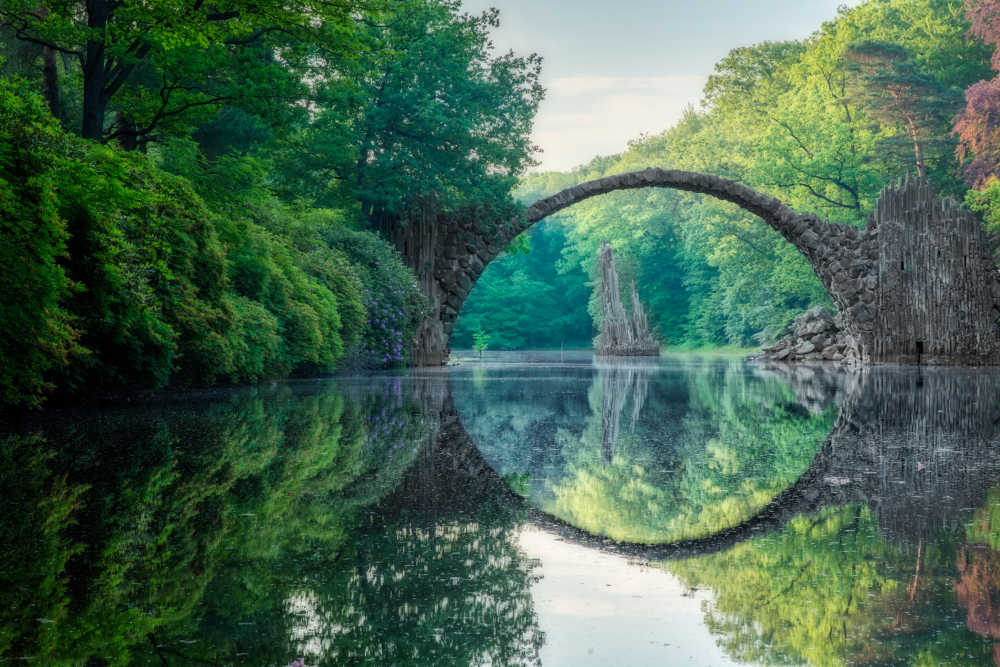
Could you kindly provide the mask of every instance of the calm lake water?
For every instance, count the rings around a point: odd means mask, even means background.
[[[1000,664],[1000,371],[879,367],[850,373],[826,367],[761,366],[721,357],[596,360],[588,353],[487,354],[456,367],[377,376],[280,383],[256,389],[180,394],[111,409],[51,412],[0,434],[0,660],[45,665],[290,665],[471,665]]]

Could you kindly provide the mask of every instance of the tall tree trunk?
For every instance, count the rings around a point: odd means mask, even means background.
[[[57,52],[49,46],[42,46],[43,64],[43,95],[53,116],[58,117],[60,104],[58,82]],[[39,5],[36,11],[40,17],[45,18],[51,14],[47,6]]]
[[[104,123],[108,100],[106,93],[107,73],[105,67],[105,47],[103,41],[97,39],[88,42],[83,65],[83,108],[81,134],[84,138],[100,141],[103,137]],[[88,26],[98,35],[105,35],[110,14],[110,5],[104,0],[87,0]]]
[[[921,180],[926,179],[926,173],[923,152],[916,125],[912,117],[907,117],[909,133],[914,145],[915,160],[918,175]]]
[[[43,66],[44,96],[51,112],[53,116],[59,117],[60,111],[60,94],[58,83],[57,55],[55,50],[50,47],[46,46],[43,49]]]

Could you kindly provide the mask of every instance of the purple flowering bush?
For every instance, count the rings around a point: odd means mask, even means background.
[[[363,285],[362,302],[366,312],[366,320],[360,343],[354,355],[356,365],[368,368],[388,368],[406,365],[418,327],[427,309],[427,302],[412,271],[406,266],[398,252],[376,234],[341,228],[327,232],[327,243],[345,253],[356,268]]]

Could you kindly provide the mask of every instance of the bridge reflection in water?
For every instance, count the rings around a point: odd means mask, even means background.
[[[571,354],[527,363],[488,363],[405,375],[280,384],[270,388],[167,397],[155,403],[55,415],[0,438],[0,481],[12,511],[0,512],[0,659],[36,656],[38,664],[284,664],[303,654],[311,664],[533,664],[551,657],[553,663],[602,664],[624,655],[651,662],[790,664],[991,664],[1000,628],[1000,377],[986,370],[876,368],[854,374],[807,367],[749,366],[738,360],[702,359],[604,362]],[[552,623],[552,607],[562,605],[565,624]]]
[[[656,544],[609,540],[579,529],[526,503],[530,518],[569,538],[611,551],[658,560],[696,555],[723,549],[767,531],[779,529],[793,517],[831,507],[863,502],[875,512],[885,535],[915,543],[968,520],[961,511],[979,506],[989,489],[1000,480],[1000,375],[984,370],[880,367],[857,372],[834,371],[827,368],[770,364],[754,369],[755,375],[777,377],[790,386],[800,407],[813,412],[840,405],[834,425],[798,478],[751,517],[698,539]],[[423,452],[434,464],[414,466],[433,493],[476,488],[476,494],[519,498],[487,460],[496,442],[475,442],[450,393],[444,398],[441,431],[432,447]],[[608,465],[620,440],[623,407],[629,402],[626,430],[634,429],[649,392],[649,376],[661,369],[654,363],[644,366],[631,360],[617,365],[601,361],[596,375],[603,391],[600,419],[601,426],[600,457]],[[546,414],[538,422],[554,421],[556,417]],[[538,447],[540,443],[525,443],[525,448]]]
[[[695,589],[709,589],[715,602],[706,604],[706,619],[731,658],[761,662],[909,662],[915,651],[938,664],[993,662],[989,639],[1000,637],[1000,523],[1000,471],[1000,375],[985,370],[877,367],[854,372],[834,371],[826,367],[711,365],[688,375],[686,414],[657,411],[657,392],[684,393],[668,367],[631,361],[599,364],[594,371],[569,367],[545,369],[534,378],[541,388],[529,390],[531,370],[499,367],[455,374],[441,404],[441,429],[406,483],[405,497],[419,496],[450,506],[486,501],[518,507],[521,519],[563,541],[642,562],[659,563]],[[601,512],[569,511],[557,501],[569,478],[566,452],[583,443],[591,449],[590,476],[617,464],[643,479],[651,460],[640,452],[658,432],[668,441],[659,459],[676,478],[694,449],[682,440],[699,434],[717,442],[733,436],[730,421],[751,418],[773,424],[775,410],[787,419],[779,438],[798,440],[799,471],[771,498],[731,525],[698,524],[695,538],[665,541],[610,539],[600,524],[580,525]],[[713,415],[720,423],[698,426],[697,382],[726,385],[720,402],[741,402]],[[579,417],[582,392],[587,391],[590,425],[574,433],[565,426]],[[724,453],[688,462],[692,468],[728,466]],[[627,483],[614,488],[619,498],[587,498],[614,505],[636,489]],[[656,508],[631,514],[633,522],[654,521],[665,514]],[[665,499],[691,503],[691,492],[673,488]],[[771,461],[773,477],[789,476],[787,461]],[[825,435],[808,443],[825,417],[832,424]],[[785,395],[759,401],[777,383],[786,388]],[[656,535],[658,526],[631,526],[633,534]],[[728,494],[739,498],[750,493],[745,485],[734,484]],[[521,413],[529,415],[529,423],[514,424]],[[651,505],[665,498],[640,498]],[[688,519],[699,513],[676,510]]]

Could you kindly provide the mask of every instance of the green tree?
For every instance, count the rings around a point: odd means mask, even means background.
[[[57,187],[53,175],[65,151],[66,140],[54,122],[42,109],[42,100],[26,90],[23,82],[0,79],[0,260],[5,268],[0,275],[0,323],[0,356],[5,360],[0,369],[0,402],[34,405],[52,388],[50,370],[68,365],[81,351],[77,343],[80,334],[64,304],[73,286],[66,274],[67,234],[65,221],[58,210]]]
[[[499,349],[523,349],[589,347],[592,336],[592,324],[587,308],[590,290],[587,276],[577,264],[567,262],[563,257],[567,239],[565,227],[556,219],[541,223],[519,238],[530,248],[527,252],[514,252],[509,249],[490,264],[471,292],[462,310],[451,340],[452,348],[467,349],[472,348],[474,331],[481,328],[490,331],[490,344]]]
[[[17,38],[71,57],[81,96],[81,137],[97,140],[119,138],[126,146],[138,146],[166,123],[204,107],[219,106],[221,102],[265,96],[275,99],[290,91],[291,80],[283,73],[302,51],[284,48],[283,63],[273,56],[275,34],[341,51],[355,5],[304,1],[291,4],[234,1],[219,5],[198,1],[140,3],[105,0],[50,2],[27,0],[4,0],[0,5],[0,19]],[[118,113],[111,127],[105,117],[111,107]],[[294,100],[286,97],[280,104],[287,105]]]
[[[898,44],[868,40],[851,44],[844,54],[852,75],[851,95],[873,120],[901,132],[910,142],[917,175],[921,178],[927,178],[926,160],[928,151],[932,149],[934,157],[949,156],[946,149],[953,148],[947,138],[947,129],[955,110],[957,91],[940,83],[929,74],[920,70],[904,46]]]
[[[808,39],[736,48],[720,61],[706,85],[704,107],[689,110],[672,129],[633,141],[622,154],[599,158],[567,174],[529,174],[520,187],[532,200],[585,180],[652,166],[708,172],[735,179],[781,199],[794,208],[847,224],[863,225],[885,184],[915,167],[917,145],[922,153],[923,168],[940,192],[959,196],[964,190],[951,155],[955,143],[947,125],[961,107],[961,91],[988,73],[989,53],[981,43],[967,40],[969,24],[960,7],[945,0],[885,0],[843,9]],[[807,261],[774,231],[735,207],[689,194],[661,191],[611,193],[582,202],[558,215],[567,234],[564,259],[592,276],[598,249],[605,240],[613,246],[626,281],[635,278],[640,298],[650,306],[650,319],[660,339],[674,345],[750,345],[773,339],[802,310],[830,302]],[[594,297],[589,308],[596,324],[600,314]]]
[[[319,202],[359,201],[366,222],[390,237],[408,260],[425,247],[438,215],[473,215],[484,228],[507,222],[517,212],[510,194],[519,173],[532,164],[533,147],[529,140],[533,117],[543,93],[539,83],[540,57],[494,53],[488,33],[500,24],[496,9],[477,16],[462,13],[458,0],[424,0],[399,6],[365,8],[357,37],[364,48],[336,74],[317,83],[317,114],[286,146],[287,161],[282,164],[286,190],[307,194]]]
[[[490,337],[481,327],[480,329],[473,333],[474,344],[473,345],[474,349],[479,353],[480,358],[482,358],[483,352],[488,348]]]

